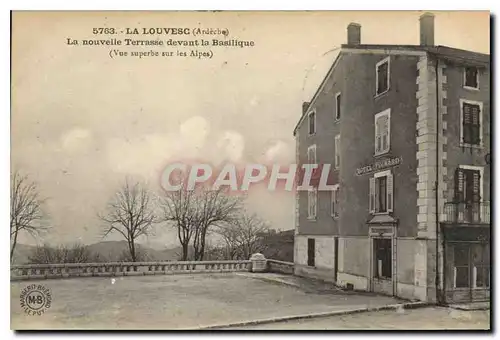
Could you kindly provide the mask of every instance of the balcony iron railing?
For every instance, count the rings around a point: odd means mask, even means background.
[[[451,223],[474,224],[490,224],[490,202],[449,202],[445,203],[444,210],[444,215],[445,220],[443,222]]]

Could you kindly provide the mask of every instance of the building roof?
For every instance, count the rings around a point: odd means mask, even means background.
[[[488,66],[490,62],[490,55],[476,52],[439,45],[435,46],[409,45],[396,45],[366,44],[352,45],[344,44],[340,47],[347,49],[385,49],[389,50],[414,51],[421,51],[430,53],[438,57],[451,60],[477,64],[477,66]]]
[[[404,51],[425,52],[435,56],[438,58],[457,63],[462,63],[478,67],[489,67],[490,63],[490,55],[486,54],[439,45],[435,46],[409,45],[374,44],[355,44],[357,45],[341,44],[341,51],[330,68],[308,105],[306,110],[303,110],[302,114],[292,133],[295,135],[298,128],[327,79],[330,74],[335,67],[341,55],[348,53],[346,50],[351,50],[355,49],[362,50],[379,50]]]

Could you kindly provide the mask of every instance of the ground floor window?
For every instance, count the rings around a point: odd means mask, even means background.
[[[453,260],[454,278],[454,288],[490,288],[490,244],[465,242],[458,242],[453,244],[453,252],[454,256]]]
[[[308,266],[315,266],[315,239],[308,239],[307,252],[307,262]]]
[[[374,238],[373,241],[374,257],[375,261],[374,266],[374,278],[381,278],[390,279],[392,276],[392,240],[389,238]]]

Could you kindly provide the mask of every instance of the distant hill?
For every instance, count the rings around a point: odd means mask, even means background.
[[[36,248],[36,246],[27,245],[23,244],[17,244],[14,253],[14,259],[13,263],[16,264],[25,264],[29,263],[29,257]]]
[[[106,262],[115,262],[120,260],[123,253],[129,249],[126,241],[104,241],[89,245],[88,248],[91,253],[95,255],[99,255],[99,258]],[[183,249],[180,247],[171,248],[163,250],[158,250],[140,245],[139,246],[140,248],[145,254],[147,261],[174,261],[179,259]],[[14,264],[29,264],[29,258],[34,250],[36,249],[36,246],[21,244],[17,244],[14,253]]]
[[[128,246],[126,241],[105,241],[97,243],[88,246],[88,249],[94,254],[98,254],[108,262],[120,261],[119,260],[123,253],[128,251]],[[174,261],[178,259],[181,253],[181,247],[171,248],[163,250],[158,250],[140,245],[139,248],[142,252],[145,252],[146,259],[149,261]]]

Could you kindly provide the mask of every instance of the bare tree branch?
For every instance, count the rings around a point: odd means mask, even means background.
[[[234,219],[231,223],[226,224],[217,228],[217,233],[221,236],[226,248],[227,256],[231,259],[248,259],[250,255],[256,252],[261,252],[266,248],[262,238],[268,233],[270,229],[268,224],[254,214],[251,215],[244,213],[238,219]]]
[[[10,198],[11,202],[10,219],[10,228],[11,248],[10,259],[13,260],[14,251],[17,244],[19,233],[26,232],[35,238],[48,229],[44,224],[44,216],[42,208],[45,199],[40,197],[38,188],[36,183],[30,180],[27,175],[22,175],[16,170],[11,176],[11,193]]]
[[[150,234],[152,230],[152,226],[159,221],[155,211],[154,203],[150,193],[144,185],[137,182],[131,184],[128,178],[121,189],[118,191],[107,205],[106,211],[97,215],[105,224],[103,231],[103,238],[112,233],[121,234],[128,244],[130,255],[130,259],[135,263],[138,259],[139,252],[136,244],[138,237]]]

